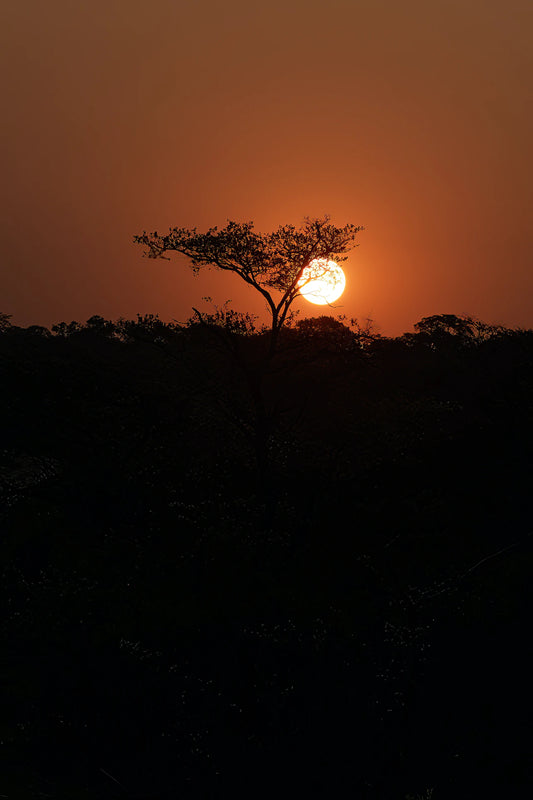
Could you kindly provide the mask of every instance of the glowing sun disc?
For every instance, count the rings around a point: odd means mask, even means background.
[[[322,305],[331,303],[338,299],[344,291],[346,282],[344,272],[336,262],[323,258],[317,258],[310,262],[308,266],[303,270],[302,275],[298,282],[300,293],[305,299],[312,303]]]

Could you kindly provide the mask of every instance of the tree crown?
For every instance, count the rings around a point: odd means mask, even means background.
[[[229,222],[225,228],[212,227],[205,233],[198,233],[195,228],[171,228],[168,234],[146,233],[134,237],[134,241],[146,247],[145,255],[152,258],[164,257],[168,251],[176,251],[185,255],[190,259],[193,270],[197,273],[201,267],[208,266],[237,273],[247,282],[259,287],[276,289],[284,292],[294,287],[306,266],[315,258],[326,258],[341,262],[345,260],[345,255],[352,246],[356,235],[363,228],[348,224],[342,227],[335,226],[326,217],[321,219],[306,219],[300,229],[291,224],[279,226],[277,230],[266,234],[256,233],[253,222]]]
[[[210,267],[235,273],[260,293],[266,301],[272,318],[270,353],[274,353],[278,334],[288,317],[290,307],[302,287],[299,282],[305,268],[315,259],[333,260],[338,263],[346,260],[346,254],[353,246],[357,233],[363,228],[350,224],[340,227],[333,225],[327,217],[319,219],[306,218],[301,228],[287,223],[271,233],[263,234],[255,232],[253,222],[239,223],[231,220],[223,229],[211,228],[205,233],[198,233],[195,228],[171,228],[168,234],[145,233],[134,237],[134,241],[145,246],[145,255],[152,258],[165,258],[168,251],[176,251],[188,257],[194,272],[198,273],[201,267]],[[281,298],[276,300],[271,295],[272,288],[281,293]]]

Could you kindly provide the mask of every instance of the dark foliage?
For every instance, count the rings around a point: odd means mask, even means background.
[[[532,548],[530,463],[533,441],[533,331],[500,329],[454,315],[425,318],[406,336],[387,340],[364,327],[325,317],[302,321],[282,331],[277,354],[265,364],[266,336],[250,318],[225,309],[180,327],[149,316],[113,322],[94,316],[86,323],[20,329],[0,315],[0,346],[2,442],[0,448],[2,643],[1,794],[14,798],[133,798],[305,796],[401,799],[434,790],[433,799],[524,795],[531,789],[531,592]]]
[[[166,236],[155,232],[134,236],[134,242],[142,245],[148,258],[168,258],[167,252],[177,252],[187,257],[195,274],[205,267],[235,274],[264,298],[270,318],[269,352],[272,356],[277,349],[279,333],[291,319],[291,306],[302,290],[300,283],[304,272],[315,260],[341,262],[346,260],[346,254],[354,245],[357,234],[364,228],[349,224],[338,228],[327,218],[307,218],[298,229],[292,224],[283,225],[271,233],[263,234],[255,232],[253,222],[241,223],[229,221],[225,228],[213,227],[203,234],[194,229],[172,227]],[[314,277],[323,277],[328,270],[319,265],[315,267]]]

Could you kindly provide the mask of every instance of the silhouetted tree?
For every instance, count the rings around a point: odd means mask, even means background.
[[[198,233],[196,229],[171,228],[168,234],[146,233],[134,237],[134,241],[145,246],[145,255],[152,258],[166,257],[166,252],[175,251],[188,257],[196,275],[203,266],[234,273],[261,294],[266,301],[271,318],[267,356],[251,367],[234,346],[235,333],[251,332],[252,319],[239,316],[227,309],[206,319],[196,310],[198,320],[227,333],[233,356],[246,377],[253,408],[253,436],[261,486],[268,484],[269,445],[277,414],[265,395],[264,379],[267,363],[277,350],[279,334],[287,320],[292,303],[300,293],[300,280],[305,269],[314,259],[345,261],[347,252],[354,246],[354,241],[361,228],[350,224],[338,228],[325,217],[321,219],[306,219],[302,226],[284,225],[268,234],[255,233],[253,222],[239,223],[230,220],[224,229],[212,228],[205,233]],[[279,293],[280,297],[273,296],[272,291]]]
[[[44,337],[46,338],[52,336],[51,332],[45,326],[37,325],[30,325],[25,330],[28,335]]]
[[[115,331],[118,336],[126,341],[137,341],[150,342],[154,344],[162,344],[166,343],[171,339],[176,336],[180,329],[179,325],[175,323],[162,321],[157,314],[149,314],[142,315],[138,314],[135,321],[131,320],[121,319],[116,323]]]
[[[300,228],[290,225],[283,225],[273,232],[266,234],[255,233],[253,222],[238,223],[231,220],[224,229],[212,228],[205,233],[197,233],[196,229],[173,228],[165,235],[144,233],[134,237],[134,241],[146,247],[145,255],[152,258],[165,257],[166,252],[175,251],[187,256],[195,273],[202,267],[209,267],[235,273],[264,297],[271,317],[270,355],[275,351],[279,332],[286,321],[291,305],[300,292],[299,282],[305,269],[313,259],[322,258],[342,262],[353,245],[356,235],[363,228],[348,224],[339,228],[325,219],[307,219]],[[282,296],[278,300],[271,294],[273,289]]]
[[[70,323],[62,322],[52,326],[52,332],[57,336],[62,338],[66,338],[71,336],[80,331],[83,327],[78,322],[73,320]]]
[[[423,318],[414,325],[417,340],[430,344],[434,348],[446,343],[463,344],[471,344],[475,342],[483,341],[501,332],[501,327],[488,324],[469,316],[450,314],[440,314]]]
[[[94,315],[88,319],[86,323],[86,329],[94,334],[105,337],[111,337],[115,334],[116,328],[115,324],[112,321],[104,319],[101,315]]]
[[[229,301],[226,301],[221,307],[215,306],[214,312],[207,314],[200,314],[195,308],[195,315],[187,320],[186,324],[188,328],[193,328],[199,325],[207,325],[223,331],[230,335],[247,336],[252,336],[260,331],[256,324],[257,316],[249,313],[237,312],[229,307]]]
[[[475,330],[475,321],[469,317],[463,317],[452,314],[441,314],[422,318],[419,322],[414,325],[415,330],[419,333],[431,336],[442,334],[446,334],[458,336],[469,336],[473,334]]]
[[[373,329],[372,320],[368,319],[361,325],[358,320],[353,318],[349,320],[342,314],[337,318],[326,315],[321,316],[302,319],[297,321],[294,326],[294,330],[307,341],[316,343],[336,351],[351,351],[364,349],[374,342],[380,336]]]

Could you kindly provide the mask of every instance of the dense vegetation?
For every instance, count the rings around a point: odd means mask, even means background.
[[[533,331],[501,329],[449,314],[423,319],[412,333],[392,340],[328,317],[304,320],[283,331],[277,355],[267,357],[266,336],[250,319],[225,310],[180,327],[150,316],[114,323],[95,316],[85,323],[21,329],[0,318],[0,347],[2,439],[0,457],[3,715],[0,723],[1,795],[13,798],[131,798],[307,796],[373,798],[479,798],[494,793],[514,797],[531,788],[531,574],[532,570],[531,459],[533,440]]]

